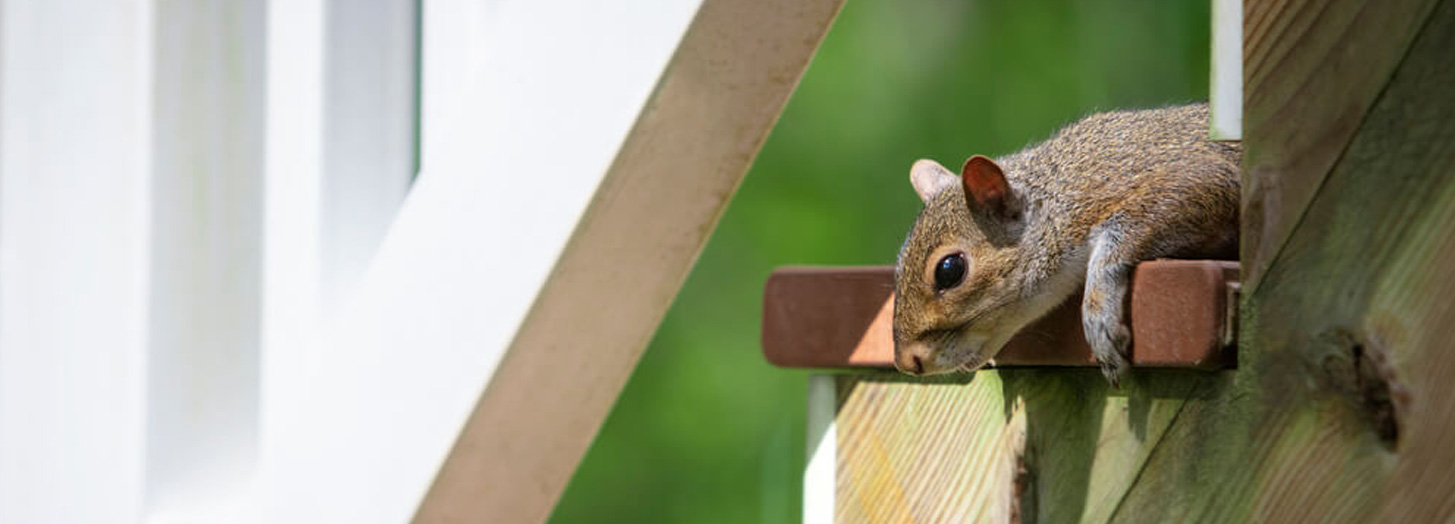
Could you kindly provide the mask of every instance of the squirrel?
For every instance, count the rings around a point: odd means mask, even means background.
[[[1125,301],[1133,268],[1142,260],[1179,257],[1230,258],[1237,256],[1241,146],[1235,143],[1214,142],[1208,136],[1208,107],[1202,103],[1156,109],[1117,111],[1090,115],[1061,129],[1047,140],[995,160],[977,154],[967,159],[958,176],[931,159],[915,161],[910,172],[911,183],[924,204],[899,253],[895,271],[893,330],[896,368],[915,376],[976,369],[991,360],[1015,333],[1085,288],[1081,305],[1084,333],[1106,378],[1117,388],[1128,372],[1127,353],[1132,337],[1126,322]]]

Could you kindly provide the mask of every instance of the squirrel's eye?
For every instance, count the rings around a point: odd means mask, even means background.
[[[943,290],[958,285],[964,278],[967,268],[967,262],[963,253],[954,253],[943,258],[938,262],[934,272],[935,284],[937,290]]]

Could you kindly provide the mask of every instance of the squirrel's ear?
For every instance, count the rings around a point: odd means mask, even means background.
[[[961,170],[961,179],[968,204],[974,210],[986,212],[995,217],[1004,219],[1010,217],[1010,205],[1011,191],[1001,168],[989,158],[976,154],[967,160]]]
[[[956,176],[946,168],[933,160],[921,159],[913,164],[910,175],[912,185],[923,202],[927,204],[940,192],[954,184],[958,181]]]

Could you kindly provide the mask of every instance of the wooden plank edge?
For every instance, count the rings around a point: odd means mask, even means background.
[[[762,348],[765,358],[779,368],[893,368],[892,314],[893,268],[886,266],[865,267],[784,267],[772,273],[765,285],[763,309]],[[1132,364],[1137,367],[1214,370],[1236,367],[1231,308],[1236,306],[1233,291],[1240,271],[1236,261],[1198,260],[1160,260],[1141,263],[1134,273],[1128,315],[1133,333]],[[1086,367],[1095,365],[1082,331],[1078,294],[1015,336],[995,359],[997,367],[1054,366]]]

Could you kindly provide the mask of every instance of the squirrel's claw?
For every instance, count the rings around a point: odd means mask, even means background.
[[[1130,367],[1126,357],[1130,344],[1130,330],[1123,324],[1116,320],[1092,318],[1086,318],[1084,326],[1088,341],[1105,377],[1114,388],[1119,389],[1122,381],[1127,375]]]
[[[1121,380],[1127,373],[1128,365],[1119,357],[1115,357],[1115,362],[1107,361],[1100,362],[1101,371],[1112,387],[1114,389],[1121,390]]]

